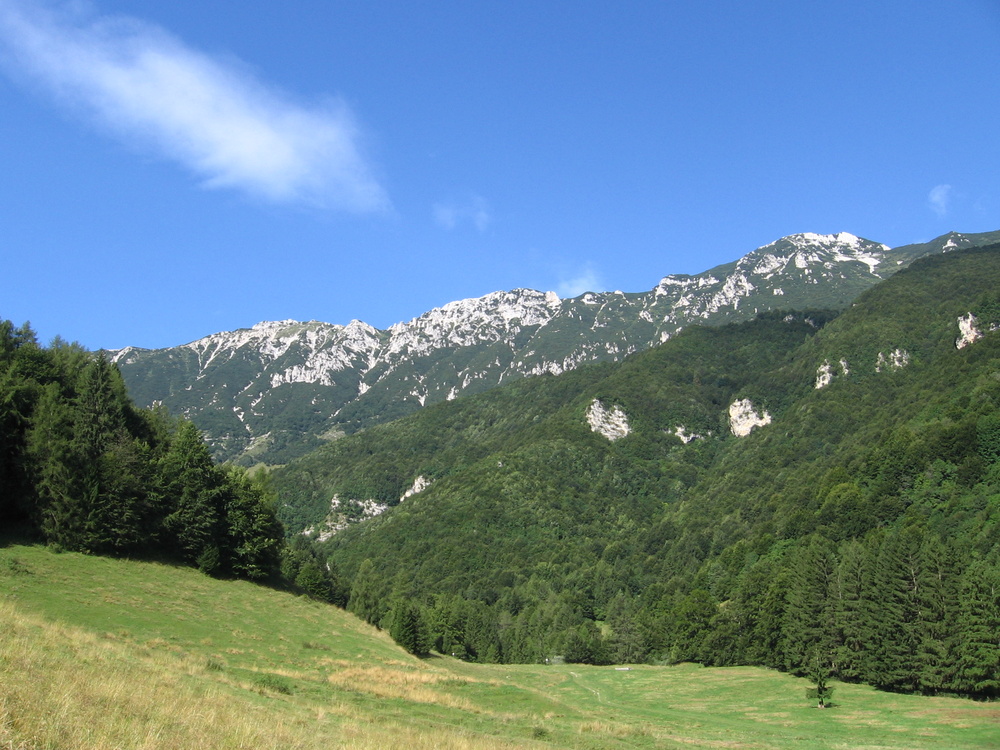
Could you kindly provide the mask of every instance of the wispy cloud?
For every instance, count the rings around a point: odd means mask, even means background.
[[[468,223],[475,227],[479,232],[485,232],[492,222],[493,217],[488,202],[479,195],[472,195],[467,199],[460,201],[443,201],[433,205],[433,217],[436,224],[445,229],[450,231],[462,224]]]
[[[602,283],[596,271],[592,267],[588,266],[577,274],[570,278],[563,279],[558,284],[556,290],[557,294],[563,298],[574,298],[586,292],[596,292],[602,290]]]
[[[7,66],[15,76],[40,84],[62,104],[71,105],[130,143],[173,160],[199,175],[207,187],[236,189],[270,201],[302,203],[318,207],[361,212],[386,210],[390,202],[359,150],[360,133],[349,108],[335,99],[321,106],[296,104],[284,93],[261,82],[236,62],[217,59],[191,48],[161,28],[133,18],[85,15],[79,3],[58,6],[27,0],[0,0],[0,43]]]
[[[952,186],[948,184],[940,184],[931,189],[928,195],[928,203],[932,211],[940,217],[944,217],[948,214],[953,190]]]

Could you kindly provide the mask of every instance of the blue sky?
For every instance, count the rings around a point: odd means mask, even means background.
[[[355,318],[383,328],[454,300],[522,286],[573,296],[587,290],[646,291],[669,273],[698,273],[792,232],[847,232],[895,246],[950,232],[1000,230],[1000,1],[849,0],[835,3],[675,1],[350,2],[338,0],[170,0],[68,2],[0,0],[0,318],[31,322],[43,343],[57,334],[91,348],[171,346],[265,320],[314,319],[343,324]]]

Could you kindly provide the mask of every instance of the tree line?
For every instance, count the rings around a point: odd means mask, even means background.
[[[286,545],[284,528],[275,516],[276,496],[264,475],[254,475],[242,467],[215,465],[197,427],[188,419],[172,417],[162,408],[138,409],[129,397],[117,367],[104,356],[58,338],[42,347],[30,326],[0,320],[0,527],[35,537],[58,549],[94,554],[161,559],[197,567],[207,574],[290,585],[325,600],[334,600],[331,572],[306,545]]]

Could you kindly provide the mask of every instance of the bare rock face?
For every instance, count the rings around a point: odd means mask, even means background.
[[[733,402],[729,408],[730,429],[733,435],[740,437],[744,437],[750,434],[755,428],[767,425],[773,421],[771,415],[765,410],[758,414],[749,398]]]
[[[412,486],[404,492],[400,499],[400,503],[430,487],[432,481],[420,474],[415,480]]]
[[[703,440],[706,436],[704,435],[688,431],[684,425],[677,425],[671,434],[677,436],[685,445],[695,440]]]
[[[901,369],[909,365],[911,360],[911,356],[909,352],[898,348],[887,354],[883,352],[878,353],[875,371],[880,373],[886,370],[896,370]]]
[[[831,364],[829,360],[825,360],[818,368],[814,387],[818,390],[828,386],[838,374],[834,365]],[[847,361],[843,359],[838,362],[840,370],[839,375],[844,376],[848,375],[850,371]]]
[[[600,401],[595,399],[587,410],[587,420],[592,430],[612,441],[625,437],[631,432],[627,416],[623,410],[616,406],[610,410],[606,409]]]
[[[960,334],[955,344],[957,349],[961,349],[981,338],[983,334],[978,327],[978,322],[975,316],[970,312],[965,316],[958,318],[958,323]]]

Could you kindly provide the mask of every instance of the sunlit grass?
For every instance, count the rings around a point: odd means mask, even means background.
[[[620,670],[572,665],[477,665],[439,657],[419,661],[401,650],[383,633],[334,608],[247,583],[216,581],[187,569],[50,552],[40,547],[0,547],[0,750],[47,748],[435,748],[492,749],[522,747],[606,748],[723,747],[742,748],[990,748],[999,745],[1000,706],[963,700],[884,694],[863,686],[837,685],[835,708],[818,711],[805,700],[803,681],[775,672],[750,668],[706,669],[691,665]]]

